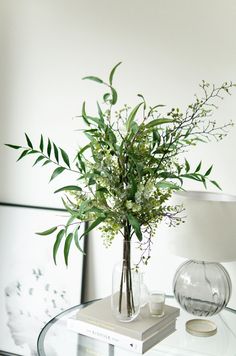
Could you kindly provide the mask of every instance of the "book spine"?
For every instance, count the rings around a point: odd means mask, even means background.
[[[117,333],[109,330],[105,330],[102,328],[85,322],[80,320],[76,320],[70,319],[68,322],[68,328],[76,332],[105,342],[128,350],[137,352],[138,353],[142,353],[143,346],[143,342],[141,340],[137,340],[133,338],[123,335]]]
[[[123,335],[113,331],[107,330],[101,327],[90,324],[84,321],[73,319],[69,319],[67,324],[68,328],[76,332],[89,337],[97,339],[124,349],[138,353],[142,353],[145,348],[146,344],[150,344],[148,343],[154,344],[160,341],[175,330],[175,321],[174,321],[165,327],[161,329],[156,333],[154,333],[151,337],[144,341],[135,339],[125,335]]]

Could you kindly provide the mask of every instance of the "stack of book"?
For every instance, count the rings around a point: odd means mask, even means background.
[[[93,303],[79,310],[76,315],[68,319],[68,328],[80,334],[88,336],[122,348],[142,354],[175,331],[176,329],[176,319],[179,315],[180,311],[179,308],[167,305],[164,306],[164,316],[159,318],[151,316],[147,309],[149,307],[144,308],[138,317],[134,321],[127,323],[117,321],[112,314],[110,296]]]

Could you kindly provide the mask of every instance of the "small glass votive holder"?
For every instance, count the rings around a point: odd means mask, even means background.
[[[160,317],[164,316],[165,295],[165,293],[160,291],[151,291],[149,297],[149,306],[150,314],[155,317]]]

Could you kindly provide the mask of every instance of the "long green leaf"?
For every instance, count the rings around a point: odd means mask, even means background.
[[[44,166],[48,164],[53,162],[51,160],[47,160],[41,165]]]
[[[86,110],[85,105],[86,107],[86,103],[84,102],[83,101],[82,108],[82,117],[87,125],[90,125],[90,123],[87,117]]]
[[[88,149],[92,147],[90,146],[92,145],[88,144],[86,145],[83,147],[82,147],[78,153],[78,155],[80,155]]]
[[[95,228],[96,227],[106,219],[106,216],[102,216],[98,217],[95,221],[93,221],[86,231],[80,236],[80,239],[85,235]]]
[[[114,74],[117,68],[122,62],[120,62],[116,64],[112,69],[109,76],[109,82],[111,86],[112,86]]]
[[[56,147],[55,143],[53,143],[53,147],[55,159],[56,159],[57,163],[59,163],[59,154],[57,146]]]
[[[71,244],[73,237],[73,233],[69,233],[67,237],[66,238],[65,244],[64,247],[64,257],[66,266],[68,266],[68,258],[71,245]]]
[[[28,155],[38,153],[40,152],[37,150],[31,149],[28,153]]]
[[[156,119],[151,121],[147,124],[144,126],[147,128],[149,128],[160,125],[174,122],[176,120],[165,118],[159,118],[161,119]]]
[[[49,158],[51,154],[51,151],[52,147],[50,139],[48,139],[47,152]]]
[[[10,144],[6,144],[4,145],[14,149],[18,149],[22,148],[22,146],[14,145]]]
[[[70,163],[68,155],[61,147],[60,149],[61,155],[63,159],[63,160],[70,169]]]
[[[42,134],[41,133],[40,143],[39,147],[41,151],[42,153],[44,149],[44,142]]]
[[[70,186],[65,186],[55,191],[54,193],[57,193],[63,191],[82,191],[82,189],[78,186],[72,185]]]
[[[29,150],[27,149],[28,150],[24,150],[21,154],[17,160],[18,162],[20,160],[28,154]]]
[[[213,180],[211,180],[209,181],[219,189],[222,190],[222,189],[219,184],[215,181]]]
[[[51,181],[64,171],[66,169],[63,167],[59,167],[55,169],[51,177],[49,183]]]
[[[86,80],[90,80],[100,83],[104,83],[103,80],[95,76],[87,76],[81,79]]]
[[[211,175],[210,174],[212,170],[213,166],[213,165],[211,165],[209,169],[206,171],[205,176]]]
[[[31,141],[26,133],[25,134],[26,140],[29,147],[33,149],[33,146]]]
[[[61,229],[57,235],[53,248],[53,257],[55,265],[56,265],[56,256],[61,242],[64,235],[65,231],[63,228],[62,231]]]
[[[112,105],[115,105],[117,103],[118,95],[116,90],[112,87],[110,87],[112,94],[112,99],[110,101]]]
[[[199,172],[201,168],[202,161],[200,161],[200,162],[196,168],[195,173]]]
[[[139,241],[142,241],[142,234],[139,222],[136,217],[135,218],[132,214],[128,213],[130,214],[127,214],[128,220],[132,227]]]
[[[157,105],[153,106],[155,107],[150,107],[150,111],[149,111],[147,116],[149,117],[154,110],[159,107],[165,107],[165,105],[161,104]]]
[[[79,161],[79,165],[81,169],[81,171],[86,172],[86,167],[84,162],[80,156],[81,155],[77,155],[78,161]]]
[[[35,160],[35,161],[33,165],[34,166],[35,165],[42,160],[46,158],[45,157],[41,155]]]
[[[139,110],[140,106],[144,104],[142,103],[144,102],[140,103],[133,109],[129,115],[127,120],[126,125],[127,130],[129,130],[131,126],[132,122],[133,122],[138,110]]]
[[[141,98],[143,100],[144,106],[144,110],[146,110],[146,102],[144,96],[141,94],[136,95]]]
[[[79,240],[78,232],[80,225],[79,227],[75,229],[74,234],[74,241],[76,246],[80,252],[84,255],[86,255],[86,254],[82,249],[80,245]]]
[[[53,232],[57,230],[57,226],[53,227],[42,232],[36,232],[37,235],[44,236],[52,234]]]

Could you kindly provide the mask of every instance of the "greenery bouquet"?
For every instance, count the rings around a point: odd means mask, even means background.
[[[110,245],[117,233],[122,233],[124,241],[130,242],[135,236],[140,249],[140,260],[136,266],[141,262],[146,264],[150,256],[152,240],[159,223],[164,219],[171,225],[179,224],[181,220],[179,213],[183,207],[170,205],[169,199],[174,191],[183,189],[183,182],[187,179],[195,180],[205,186],[209,183],[219,188],[218,183],[210,178],[212,166],[203,172],[201,161],[193,169],[184,157],[184,153],[200,142],[208,142],[213,139],[220,140],[226,135],[231,122],[219,127],[212,118],[218,99],[230,93],[230,89],[236,85],[231,82],[226,82],[219,86],[211,85],[204,81],[200,84],[201,96],[195,95],[195,99],[183,112],[178,108],[166,110],[164,105],[160,104],[149,106],[143,95],[138,94],[139,102],[135,107],[123,106],[119,111],[116,107],[118,94],[113,84],[114,75],[120,62],[111,70],[107,82],[95,76],[88,76],[84,78],[104,87],[104,94],[97,104],[97,115],[89,115],[84,101],[80,118],[84,121],[86,127],[81,131],[87,137],[87,143],[79,148],[75,158],[71,160],[66,152],[51,140],[41,135],[39,146],[34,145],[26,133],[26,146],[7,144],[11,148],[22,151],[18,160],[28,156],[37,156],[34,164],[51,165],[55,166],[50,181],[67,170],[77,174],[77,181],[54,192],[64,192],[63,203],[68,213],[68,220],[64,226],[55,226],[37,234],[44,235],[56,234],[53,252],[55,264],[58,249],[63,243],[65,263],[68,264],[69,251],[73,243],[82,252],[80,241],[82,237],[98,226],[101,230],[106,244]],[[126,302],[128,316],[132,314],[134,309],[132,283],[131,277],[130,244],[125,242],[123,254],[123,269],[120,282],[120,308],[125,287],[127,295]],[[89,226],[83,234],[79,233],[80,222],[89,221]]]

